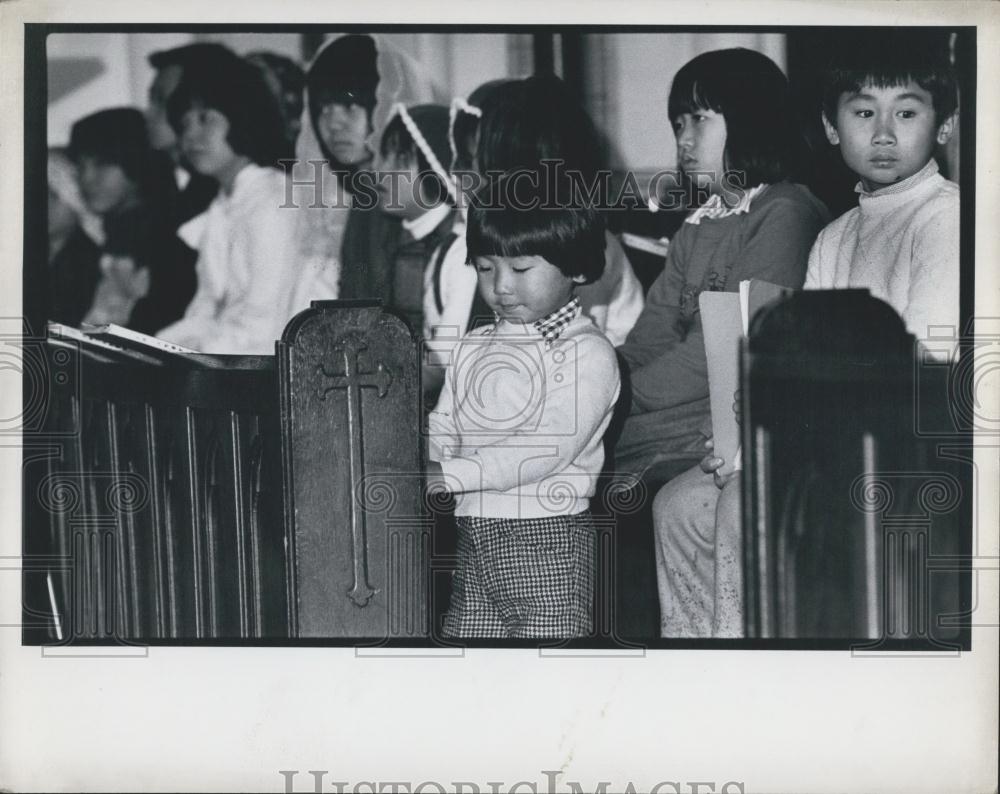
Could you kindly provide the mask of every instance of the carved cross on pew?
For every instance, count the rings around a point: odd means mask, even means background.
[[[385,398],[393,377],[382,363],[378,363],[375,372],[362,373],[358,371],[358,355],[367,348],[363,340],[355,335],[344,339],[335,348],[343,363],[343,374],[332,373],[324,367],[319,367],[321,373],[331,381],[331,385],[322,390],[320,397],[324,400],[329,392],[345,388],[347,393],[349,444],[349,466],[351,489],[354,493],[363,472],[361,393],[362,388],[375,388],[379,398]],[[351,499],[351,532],[353,552],[353,584],[347,595],[355,605],[363,608],[378,591],[369,584],[368,572],[367,542],[364,505],[359,503],[363,498],[363,488],[359,497]]]

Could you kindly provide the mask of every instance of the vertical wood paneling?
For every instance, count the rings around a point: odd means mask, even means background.
[[[54,403],[50,411],[50,420],[55,430],[61,437],[58,445],[47,459],[45,479],[25,493],[26,531],[33,534],[37,527],[46,527],[48,535],[38,552],[51,555],[55,561],[48,572],[52,582],[52,595],[59,618],[63,640],[69,640],[78,625],[76,589],[77,579],[72,521],[82,508],[83,501],[82,484],[77,473],[81,471],[84,454],[81,439],[80,400],[74,392],[58,390],[53,397]],[[54,491],[68,489],[70,504],[60,506],[56,501]],[[53,623],[46,632],[46,639],[53,642],[61,641]],[[25,537],[25,547],[31,549],[34,538]],[[32,507],[38,507],[38,512],[32,515]]]
[[[157,437],[157,419],[155,410],[148,402],[143,407],[143,432],[149,488],[149,519],[144,526],[144,531],[148,532],[149,548],[151,557],[149,572],[153,596],[150,606],[150,618],[146,627],[152,637],[163,638],[169,634],[166,548],[169,529],[164,510],[165,470],[162,448]]]
[[[282,466],[277,417],[257,416],[254,421],[256,434],[251,445],[252,479],[254,495],[253,511],[255,555],[254,571],[256,608],[261,632],[266,636],[295,636],[290,620],[295,608],[294,591],[289,581],[291,550],[293,544],[292,533],[286,531]]]
[[[108,606],[106,598],[106,580],[105,575],[106,569],[103,558],[102,535],[101,527],[99,525],[92,528],[86,535],[90,552],[88,561],[90,566],[87,575],[89,580],[88,591],[91,601],[89,628],[89,635],[95,639],[99,639],[104,633],[104,628],[108,621],[105,617]]]
[[[133,455],[135,444],[131,405],[120,406],[109,402],[106,406],[106,424],[109,443],[109,475],[104,496],[106,508],[114,524],[115,575],[112,580],[118,587],[112,591],[115,595],[116,636],[133,637],[142,635],[141,603],[148,603],[149,577],[143,576],[140,580],[136,531],[136,508],[145,488],[136,474]]]
[[[216,568],[216,546],[218,541],[221,500],[219,494],[219,467],[220,445],[218,429],[211,419],[203,425],[209,428],[201,446],[205,453],[202,471],[203,495],[201,501],[201,522],[197,536],[198,578],[202,593],[201,612],[204,629],[207,637],[219,637],[219,601],[217,592],[219,573]]]
[[[85,564],[80,574],[84,580],[85,637],[94,638],[98,635],[99,613],[103,606],[103,592],[102,569],[99,559],[100,550],[96,543],[100,525],[99,520],[101,503],[99,485],[103,461],[101,457],[100,404],[87,403],[87,416],[84,428],[85,467],[84,507],[80,522],[75,524],[74,530],[83,534],[86,553]]]
[[[401,622],[405,605],[405,572],[399,562],[402,555],[401,544],[402,539],[398,533],[390,532],[386,550],[387,554],[386,579],[388,592],[387,599],[389,606],[389,632],[391,636],[397,636],[402,632]]]
[[[248,544],[249,515],[244,478],[242,423],[241,418],[235,411],[229,411],[229,453],[233,491],[232,500],[234,509],[233,518],[233,555],[235,576],[231,596],[235,602],[237,619],[232,627],[238,637],[245,638],[249,635],[250,615],[248,592],[249,587]]]
[[[84,533],[75,533],[71,535],[73,555],[72,597],[71,601],[72,633],[73,638],[89,636],[88,623],[90,617],[88,585],[90,578],[87,574],[89,567],[89,550]]]
[[[125,599],[119,598],[119,588],[120,574],[118,548],[121,544],[114,530],[109,527],[97,535],[100,558],[103,606],[100,613],[104,619],[100,638],[109,640],[119,636],[119,624],[117,620],[121,613],[118,604]]]
[[[287,625],[291,636],[301,636],[298,606],[298,572],[297,568],[298,550],[294,501],[295,487],[295,462],[294,445],[289,438],[291,418],[293,411],[292,356],[290,346],[283,343],[278,345],[276,354],[278,373],[277,382],[279,415],[281,423],[280,443],[277,451],[281,457],[282,506],[283,510],[284,540],[286,552],[285,567]]]
[[[203,613],[203,594],[200,550],[202,526],[199,451],[195,410],[184,406],[177,415],[175,426],[177,448],[175,489],[176,503],[176,553],[172,573],[177,597],[178,637],[201,638],[205,636]]]
[[[763,428],[756,428],[754,479],[756,498],[756,541],[753,545],[756,551],[756,565],[753,571],[757,585],[754,590],[757,595],[754,600],[757,608],[757,622],[760,637],[768,637],[773,635],[773,616],[769,538],[768,529],[770,518],[770,512],[768,484],[770,480],[768,467],[770,461],[768,432]]]
[[[62,544],[70,558],[70,569],[66,587],[67,599],[67,607],[66,612],[68,625],[65,629],[67,636],[74,637],[82,636],[85,618],[85,605],[83,599],[83,557],[85,549],[76,532],[71,516],[63,511],[62,529],[65,533]],[[83,430],[87,421],[86,406],[75,394],[70,402],[74,415],[75,427],[79,429],[72,447],[72,455],[64,469],[77,474],[67,474],[73,484],[78,502],[78,510],[86,510],[86,490],[88,486],[83,475],[87,455]]]
[[[156,489],[150,457],[152,445],[147,426],[146,406],[138,403],[124,403],[117,407],[118,442],[116,446],[118,458],[115,468],[116,477],[112,508],[118,519],[118,533],[120,541],[124,546],[124,557],[128,564],[125,591],[118,596],[127,601],[131,618],[123,636],[139,638],[162,636],[157,628],[159,604],[159,579],[156,562],[156,525],[154,515],[154,493]]]
[[[248,455],[249,523],[247,535],[248,541],[248,603],[250,626],[250,636],[259,637],[264,633],[262,584],[265,582],[262,569],[261,518],[261,506],[262,444],[258,432],[259,420],[255,418],[253,422],[253,432],[248,445]]]
[[[180,555],[184,537],[183,528],[177,524],[186,514],[183,501],[183,487],[182,460],[187,456],[182,454],[185,439],[171,432],[180,425],[176,420],[177,412],[171,411],[163,425],[164,437],[161,447],[165,450],[164,467],[164,498],[163,502],[164,518],[163,533],[164,567],[167,602],[168,636],[175,639],[179,636],[182,614],[179,575],[181,564]]]

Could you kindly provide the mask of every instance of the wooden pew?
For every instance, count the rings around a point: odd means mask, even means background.
[[[416,345],[403,322],[371,303],[320,302],[290,321],[271,358],[168,353],[137,343],[50,335],[25,349],[26,369],[42,373],[41,418],[24,437],[23,479],[25,643],[201,641],[244,641],[298,638],[418,638],[426,636],[426,523],[421,498],[418,382]],[[40,399],[26,390],[26,404]]]
[[[969,440],[968,430],[955,416],[948,367],[915,352],[914,341],[891,308],[862,291],[802,292],[757,314],[742,352],[744,470],[743,475],[746,636],[767,639],[850,639],[871,650],[906,644],[949,649],[962,639],[962,612],[969,607],[969,581],[961,575],[971,550],[968,515],[970,467],[948,449]]]

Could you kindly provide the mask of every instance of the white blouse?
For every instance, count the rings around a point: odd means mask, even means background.
[[[274,355],[274,345],[292,314],[292,295],[299,277],[296,247],[296,211],[281,207],[286,201],[287,179],[281,171],[252,164],[238,172],[231,195],[219,194],[204,215],[194,221],[191,229],[200,229],[196,270],[198,282],[197,291],[182,319],[160,331],[158,337],[205,353],[256,355]]]

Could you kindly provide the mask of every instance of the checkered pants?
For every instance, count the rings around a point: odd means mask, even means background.
[[[531,519],[499,519],[458,516],[458,559],[449,610],[444,619],[443,633],[447,636],[470,638],[495,637],[533,638],[564,638],[590,635],[592,628],[596,531],[589,510],[576,515]]]

